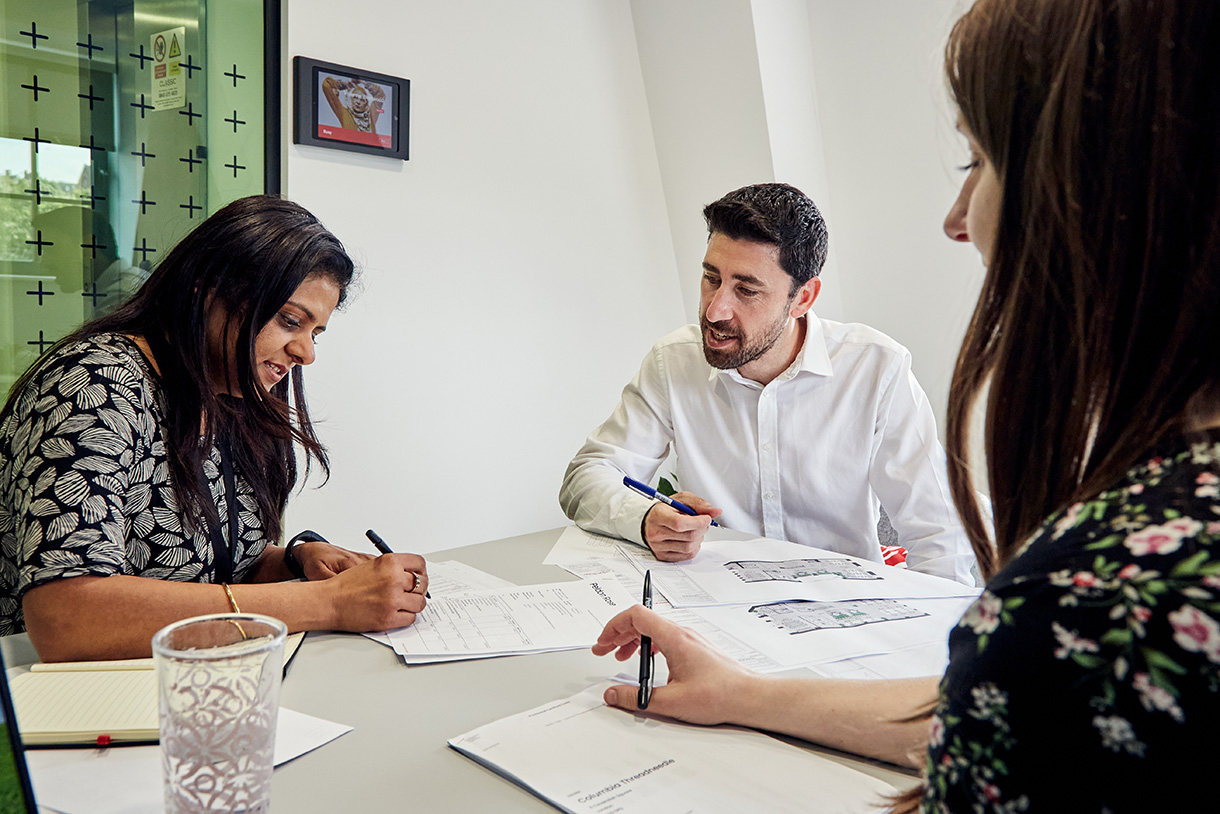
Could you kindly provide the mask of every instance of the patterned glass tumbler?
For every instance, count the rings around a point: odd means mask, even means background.
[[[268,616],[230,613],[195,617],[176,622],[160,630],[151,640],[159,684],[160,746],[164,780],[166,814],[200,814],[218,812],[257,814],[269,811],[274,745],[286,628],[283,622]]]

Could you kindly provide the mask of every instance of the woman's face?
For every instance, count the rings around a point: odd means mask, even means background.
[[[255,377],[264,389],[269,390],[289,373],[294,365],[310,365],[315,359],[314,341],[325,330],[328,319],[338,304],[340,293],[338,285],[328,276],[312,275],[302,282],[275,315],[262,327],[255,340]],[[236,368],[236,331],[231,329],[228,343],[230,366],[226,382],[214,382],[216,392],[241,397]],[[209,341],[214,357],[218,359],[225,316],[224,309],[216,308],[210,320]]]
[[[981,150],[963,123],[959,118],[958,129],[967,137],[970,153],[970,161],[963,169],[968,172],[961,189],[944,222],[944,230],[951,239],[963,242],[972,242],[979,251],[986,266],[990,264],[999,216],[1000,200],[1000,184],[991,161]]]

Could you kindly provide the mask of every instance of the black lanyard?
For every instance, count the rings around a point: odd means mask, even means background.
[[[208,533],[212,544],[214,581],[227,584],[232,582],[235,568],[234,555],[238,538],[238,500],[232,458],[226,439],[218,439],[228,521],[228,537],[227,541],[218,524],[208,523]],[[210,485],[201,470],[200,475],[205,489],[210,495]],[[219,503],[215,507],[219,518]]]

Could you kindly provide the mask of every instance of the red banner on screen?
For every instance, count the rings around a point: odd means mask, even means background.
[[[324,125],[318,125],[317,132],[318,138],[362,144],[388,149],[392,149],[392,137],[388,135],[382,135],[345,128],[335,127]]]

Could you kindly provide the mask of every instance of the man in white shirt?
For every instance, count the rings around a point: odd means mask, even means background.
[[[866,326],[819,320],[810,310],[819,293],[827,245],[826,226],[811,199],[785,184],[761,184],[738,189],[703,209],[710,233],[701,282],[700,323],[672,332],[653,347],[610,418],[592,433],[567,469],[559,498],[565,514],[583,528],[649,546],[661,561],[685,560],[695,556],[713,517],[734,530],[818,547],[881,562],[876,526],[880,503],[889,515],[910,568],[972,585],[973,554],[949,494],[944,455],[928,400],[910,370],[910,352],[889,337]],[[693,517],[630,492],[622,483],[623,475],[648,482],[673,446],[680,501],[699,512]]]

